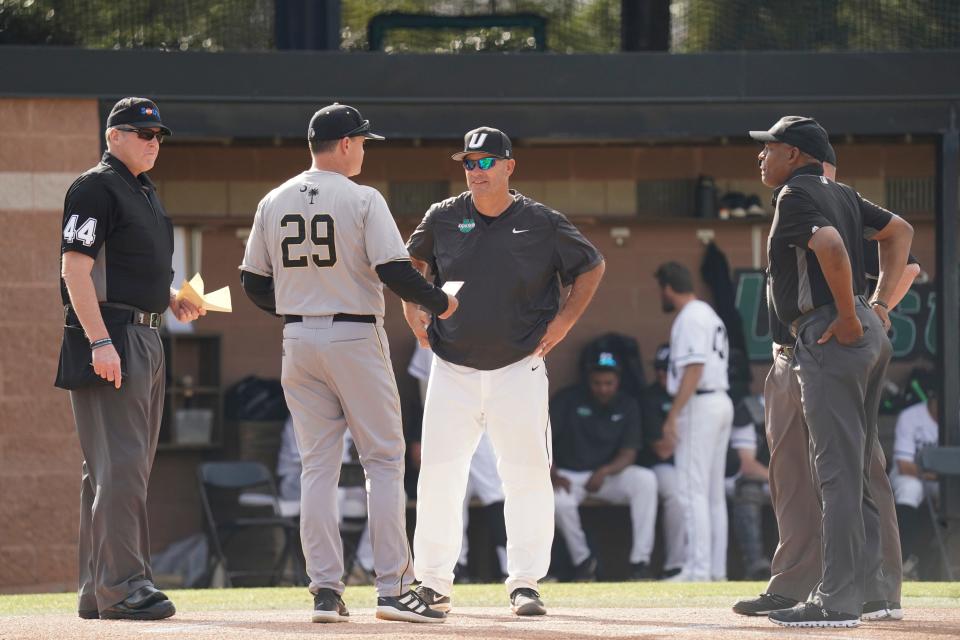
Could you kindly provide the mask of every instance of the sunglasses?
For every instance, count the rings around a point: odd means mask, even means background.
[[[477,160],[465,159],[463,161],[463,165],[466,170],[472,170],[477,167],[484,171],[488,170],[494,166],[497,159],[493,157],[485,157]]]
[[[156,138],[158,143],[162,143],[165,134],[161,132],[155,132],[149,129],[127,128],[117,127],[118,130],[126,132],[131,132],[136,134],[138,138],[146,141],[150,141]]]

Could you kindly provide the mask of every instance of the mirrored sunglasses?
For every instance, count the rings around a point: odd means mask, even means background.
[[[485,157],[477,160],[465,159],[463,161],[463,165],[467,171],[472,170],[477,167],[484,171],[488,170],[494,166],[497,159],[493,157]]]

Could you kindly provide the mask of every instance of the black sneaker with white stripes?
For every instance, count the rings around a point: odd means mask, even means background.
[[[445,596],[430,588],[419,584],[415,589],[416,594],[433,610],[448,613],[451,611],[451,600],[450,596]]]
[[[349,613],[340,595],[333,590],[326,588],[321,588],[314,596],[314,609],[312,615],[312,622],[324,623],[349,622]]]
[[[445,621],[446,614],[431,608],[420,597],[417,593],[411,590],[404,593],[399,596],[378,597],[376,615],[378,619],[407,622],[422,623],[441,623]]]
[[[546,609],[537,591],[531,588],[518,588],[513,590],[510,596],[512,612],[519,616],[525,616],[546,615]]]
[[[771,612],[768,616],[769,620],[778,625],[788,627],[830,627],[835,628],[840,627],[844,628],[857,627],[860,623],[860,617],[852,614],[831,611],[811,602],[803,602],[791,608]]]

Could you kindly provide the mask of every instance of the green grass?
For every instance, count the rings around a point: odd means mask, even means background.
[[[738,597],[756,595],[764,589],[765,583],[755,582],[700,583],[563,583],[542,585],[541,591],[549,607],[729,607]],[[250,610],[308,609],[313,602],[305,588],[272,588],[168,590],[179,611]],[[76,595],[71,593],[0,596],[0,616],[75,613]],[[903,584],[904,604],[908,607],[960,607],[960,583],[914,582]],[[507,598],[503,584],[456,586],[454,605],[462,607],[506,607]],[[375,600],[373,587],[349,587],[344,595],[348,606],[359,608],[373,607]]]

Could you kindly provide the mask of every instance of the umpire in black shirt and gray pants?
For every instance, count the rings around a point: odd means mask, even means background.
[[[908,224],[879,207],[867,205],[853,189],[823,177],[822,164],[830,149],[826,131],[812,118],[786,116],[767,131],[750,132],[753,138],[765,143],[759,157],[763,183],[776,189],[776,211],[768,240],[768,296],[780,321],[790,328],[795,344],[793,373],[799,382],[799,393],[789,397],[798,404],[809,432],[812,473],[822,505],[823,573],[808,602],[769,614],[771,621],[784,626],[857,627],[868,587],[880,583],[880,519],[868,482],[876,424],[871,418],[888,363],[892,351],[881,321],[861,294],[865,291],[862,238],[878,240],[880,248],[880,278],[871,304],[884,305],[899,281],[908,253],[913,231]]]
[[[175,607],[153,584],[149,559],[149,536],[146,503],[148,481],[157,443],[163,405],[165,372],[163,351],[158,332],[162,312],[169,307],[181,321],[190,321],[205,313],[187,301],[178,301],[170,286],[172,278],[173,230],[146,172],[154,166],[163,137],[170,134],[153,102],[142,98],[124,98],[115,105],[107,120],[106,138],[107,150],[100,163],[80,176],[71,186],[65,198],[61,246],[61,292],[65,310],[63,342],[56,386],[69,390],[83,458],[79,544],[79,614],[81,618],[158,619],[174,615]]]

